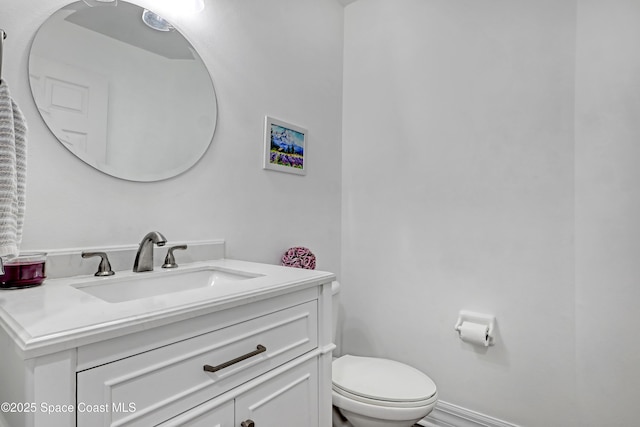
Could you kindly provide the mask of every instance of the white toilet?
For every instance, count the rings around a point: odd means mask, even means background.
[[[332,366],[332,400],[334,407],[333,427],[353,426],[358,427],[410,427],[430,413],[437,402],[437,391],[435,383],[426,375],[417,369],[396,361],[378,358],[345,355],[334,360]],[[334,341],[337,328],[338,296],[340,285],[337,281],[332,283]],[[342,417],[335,413],[337,408]],[[344,422],[343,417],[349,422]]]

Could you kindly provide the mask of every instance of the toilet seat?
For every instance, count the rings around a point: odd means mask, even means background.
[[[385,400],[373,399],[353,394],[334,385],[332,389],[334,394],[336,394],[344,398],[349,399],[355,402],[359,402],[375,406],[390,408],[418,408],[430,405],[437,400],[437,395],[434,395],[430,398],[426,400],[402,402],[386,401]]]
[[[396,361],[386,359],[346,355],[332,362],[332,371],[333,391],[346,398],[371,405],[398,408],[416,408],[431,405],[437,398],[436,385],[427,375],[412,367]]]

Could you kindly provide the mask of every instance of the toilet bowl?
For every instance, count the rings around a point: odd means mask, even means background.
[[[352,426],[357,427],[410,427],[428,415],[433,409],[437,401],[437,391],[435,383],[421,371],[400,362],[387,359],[349,355],[345,355],[334,360],[332,364],[332,402],[334,406],[334,427]],[[340,286],[338,282],[334,282],[332,286],[334,310],[334,339],[337,325],[337,297]],[[343,416],[335,414],[336,410]],[[342,418],[346,419],[346,424]]]

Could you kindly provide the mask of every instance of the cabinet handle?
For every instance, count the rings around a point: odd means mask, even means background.
[[[255,427],[255,422],[253,420],[249,419],[249,420],[244,421],[241,423],[241,427]]]
[[[215,366],[208,365],[204,365],[204,371],[211,372],[215,372],[225,368],[259,354],[264,352],[267,350],[265,346],[261,345],[257,345],[257,349],[251,352],[241,356],[219,365]],[[251,421],[251,425],[253,425],[253,421]]]

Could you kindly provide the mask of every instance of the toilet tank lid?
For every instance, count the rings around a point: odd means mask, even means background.
[[[331,284],[332,295],[335,295],[339,293],[340,291],[340,283],[337,281],[333,281]]]
[[[403,363],[387,359],[346,355],[332,362],[332,379],[334,385],[351,393],[368,398],[393,402],[408,402],[426,400],[436,394],[436,385],[429,377],[420,371]]]

